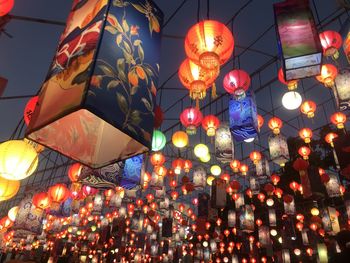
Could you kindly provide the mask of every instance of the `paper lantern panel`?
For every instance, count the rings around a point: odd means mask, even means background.
[[[229,125],[225,123],[222,123],[216,131],[215,136],[215,153],[217,161],[221,162],[222,163],[228,163],[233,159],[234,151],[234,147],[231,134]]]
[[[275,163],[281,166],[283,166],[288,160],[289,162],[289,154],[288,145],[285,137],[280,134],[279,135],[275,135],[269,136],[268,141],[269,148],[271,160]]]
[[[350,68],[346,68],[344,69],[339,70],[337,77],[335,79],[335,85],[333,88],[334,95],[336,100],[338,109],[341,111],[345,111],[350,109]]]
[[[62,35],[54,61],[40,92],[38,105],[33,114],[26,136],[90,167],[97,168],[131,157],[150,150],[154,119],[155,93],[158,80],[160,40],[160,28],[163,16],[160,10],[150,1],[145,0],[137,1],[129,1],[130,4],[121,7],[117,1],[107,0],[89,0],[82,2],[74,2],[73,7],[68,19],[67,26]]]

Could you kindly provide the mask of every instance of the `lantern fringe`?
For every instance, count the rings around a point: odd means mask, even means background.
[[[211,97],[212,95],[212,99],[218,98],[217,97],[217,93],[215,81],[212,85],[212,90],[211,90],[212,92]]]

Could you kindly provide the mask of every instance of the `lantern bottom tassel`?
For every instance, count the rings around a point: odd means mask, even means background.
[[[212,95],[212,99],[213,99],[217,98],[217,94],[215,81],[212,85],[212,90],[211,90],[212,92],[211,97]]]

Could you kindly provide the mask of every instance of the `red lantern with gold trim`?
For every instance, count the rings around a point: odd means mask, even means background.
[[[196,130],[198,126],[199,127],[203,119],[203,116],[200,110],[196,108],[187,108],[182,112],[180,116],[180,120],[183,126],[186,127],[186,132],[190,135],[196,134]]]
[[[268,123],[269,128],[273,131],[273,133],[277,135],[278,134],[280,133],[280,129],[282,128],[283,124],[281,120],[282,119],[276,118],[278,117],[274,117],[270,119]]]
[[[316,77],[317,80],[325,85],[325,87],[326,87],[330,88],[334,86],[334,81],[337,75],[338,75],[338,71],[336,67],[334,65],[330,64],[323,64],[321,70],[321,74],[317,76]]]
[[[278,72],[278,78],[281,83],[288,86],[288,90],[290,90],[291,91],[296,89],[298,84],[298,80],[294,80],[286,81],[284,75],[283,69],[281,67]]]
[[[309,128],[304,128],[300,130],[299,133],[300,138],[304,140],[305,143],[310,143],[311,141],[312,136],[313,134],[311,129]]]
[[[339,49],[342,45],[342,38],[340,34],[338,32],[329,30],[323,32],[319,34],[320,39],[323,50],[323,54],[328,57],[332,56],[336,60],[339,56]]]
[[[202,122],[202,126],[204,130],[206,130],[207,135],[210,136],[215,136],[216,130],[219,126],[220,125],[220,121],[216,116],[212,115],[205,116]]]
[[[337,112],[333,114],[332,114],[331,118],[331,122],[339,129],[343,129],[345,127],[344,125],[346,121],[346,119],[347,119],[345,114],[341,112]]]

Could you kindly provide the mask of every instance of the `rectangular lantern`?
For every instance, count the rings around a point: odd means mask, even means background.
[[[319,75],[320,73],[322,61],[322,48],[311,9],[310,9],[308,0],[289,0],[274,4],[274,10],[279,49],[281,53],[285,79],[287,80],[299,79],[312,76]]]
[[[217,178],[213,181],[212,185],[211,198],[211,207],[214,208],[225,208],[227,199],[226,187],[226,183],[225,180],[218,178]]]
[[[334,94],[336,100],[338,109],[341,111],[345,111],[350,109],[350,70],[349,68],[346,68],[339,70],[337,77],[335,79],[335,84],[333,88],[332,87]]]
[[[245,98],[237,100],[232,97],[229,102],[229,109],[230,129],[234,139],[238,142],[248,139],[253,138],[257,136],[258,130],[257,112],[257,108],[255,100],[253,93],[248,91]]]
[[[289,153],[287,141],[285,137],[280,134],[278,135],[273,135],[269,136],[268,141],[269,148],[271,160],[275,163],[281,166],[285,166],[284,165],[289,159]]]
[[[216,131],[215,136],[215,150],[216,160],[222,163],[228,163],[232,160],[234,159],[234,147],[231,134],[229,125],[225,123],[222,123]]]
[[[66,27],[63,33],[53,62],[40,92],[38,105],[33,114],[26,135],[30,139],[57,151],[92,168],[101,167],[142,153],[150,150],[153,131],[155,96],[158,81],[160,46],[160,27],[163,17],[161,10],[150,0],[132,0],[124,4],[111,0],[87,0],[82,2],[75,1],[69,16]]]
[[[254,230],[254,212],[251,205],[245,205],[241,207],[240,214],[240,228],[245,232],[253,232]]]

